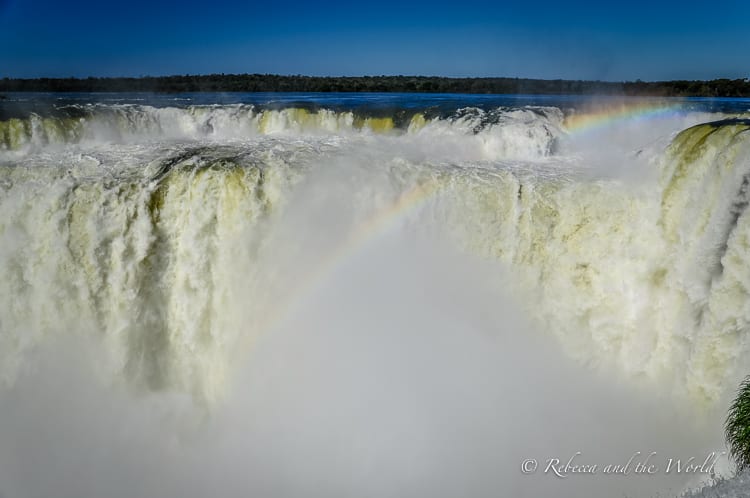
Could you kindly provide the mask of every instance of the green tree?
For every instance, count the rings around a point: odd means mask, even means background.
[[[738,472],[750,468],[750,376],[748,376],[740,385],[735,398],[729,409],[725,425],[725,436],[730,455],[736,464]]]

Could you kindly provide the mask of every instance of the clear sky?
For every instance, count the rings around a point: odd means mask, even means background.
[[[696,79],[750,77],[750,0],[715,0],[711,2],[643,0],[589,2],[534,0],[512,2],[468,0],[450,2],[415,0],[341,1],[323,2],[288,0],[253,2],[234,0],[131,0],[125,3],[114,0],[0,0],[0,77],[127,76],[214,73],[266,73],[324,75],[369,75],[390,74],[457,76],[498,76],[548,78],[622,80]]]

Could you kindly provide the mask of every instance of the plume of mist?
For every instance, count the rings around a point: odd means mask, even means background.
[[[576,475],[563,479],[543,471],[548,459],[566,460],[578,451],[587,463],[625,463],[634,452],[656,452],[661,457],[699,456],[715,449],[712,427],[679,404],[645,388],[567,362],[554,341],[534,328],[523,315],[513,283],[502,265],[472,258],[429,234],[407,230],[398,224],[338,264],[308,292],[295,296],[285,315],[239,356],[225,399],[206,412],[181,395],[167,393],[140,394],[100,375],[101,344],[72,335],[40,348],[14,386],[0,391],[0,491],[9,497],[172,496],[354,497],[554,496],[561,497],[678,494],[689,480],[685,475],[628,476]],[[388,189],[381,175],[343,163],[312,181],[278,221],[278,230],[298,234],[296,251],[276,255],[270,250],[263,263],[296,271],[323,258],[330,245],[324,241],[339,238],[354,221],[349,186],[368,179],[380,189]],[[520,470],[523,460],[537,458],[539,471],[528,476]]]

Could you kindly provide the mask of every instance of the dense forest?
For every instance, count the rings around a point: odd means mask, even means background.
[[[460,78],[404,76],[317,77],[296,75],[288,76],[265,74],[213,74],[155,77],[123,78],[76,78],[0,79],[0,92],[148,92],[171,93],[204,92],[399,92],[505,94],[588,94],[656,96],[750,97],[750,79],[719,79],[707,81],[617,82],[527,79],[515,78]]]

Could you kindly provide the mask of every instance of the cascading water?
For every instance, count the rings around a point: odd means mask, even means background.
[[[602,104],[610,119],[585,133],[587,112],[548,106],[368,111],[241,104],[176,107],[90,103],[17,114],[0,122],[0,402],[7,419],[0,421],[0,492],[8,496],[199,495],[219,486],[226,495],[419,496],[579,495],[613,490],[612,478],[558,480],[547,475],[527,476],[518,470],[524,457],[580,451],[604,462],[640,451],[697,455],[724,447],[719,436],[723,406],[750,364],[749,243],[750,122],[740,114],[666,109],[663,104],[621,114]],[[677,493],[700,477],[671,474],[652,479],[633,476],[616,482],[625,493]],[[58,459],[79,453],[99,477]],[[51,392],[69,400],[58,417]],[[109,444],[112,465],[95,462]],[[140,484],[118,488],[124,475]],[[49,436],[21,437],[24,428]],[[203,467],[203,486],[190,476]],[[248,462],[245,481],[237,462]],[[55,428],[78,435],[68,441]],[[27,415],[47,410],[46,419]],[[561,436],[556,421],[570,428]]]

